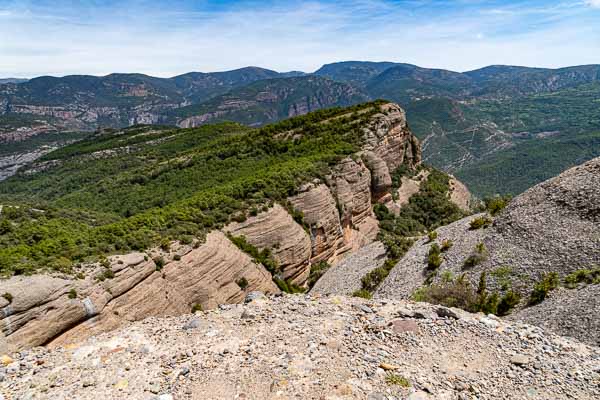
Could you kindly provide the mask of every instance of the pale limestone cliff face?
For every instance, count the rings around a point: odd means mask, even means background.
[[[406,115],[403,109],[396,104],[388,103],[380,107],[382,112],[372,117],[371,123],[367,127],[363,129],[365,135],[366,145],[362,148],[367,151],[371,151],[384,161],[391,172],[403,164],[414,167],[421,163],[421,150],[419,141],[411,132],[407,126]]]
[[[337,202],[339,208],[340,218],[345,243],[350,245],[354,251],[374,241],[378,232],[378,223],[373,214],[371,199],[371,173],[363,161],[359,158],[355,160],[349,157],[341,161],[333,170],[331,175],[327,177],[327,182]]]
[[[335,263],[341,254],[351,249],[344,241],[343,232],[340,221],[338,210],[336,206],[336,202],[330,190],[325,184],[319,183],[310,183],[302,186],[299,191],[300,193],[288,199],[294,208],[302,212],[304,216],[304,221],[310,226],[310,232],[312,248],[311,255],[311,263],[315,263],[321,261],[326,261],[331,263]]]
[[[371,173],[371,194],[374,202],[381,203],[388,203],[392,198],[391,192],[392,182],[389,168],[386,162],[373,151],[364,151],[362,156]]]
[[[249,243],[260,249],[269,248],[282,270],[283,278],[291,280],[295,284],[303,284],[308,277],[310,270],[311,248],[311,241],[307,232],[297,223],[293,219],[284,208],[276,203],[272,208],[248,219],[241,223],[235,222],[225,226],[224,231],[236,236],[244,236]]]
[[[128,321],[133,321],[152,316],[178,315],[189,312],[195,303],[205,308],[215,308],[218,304],[241,302],[248,292],[255,290],[271,293],[279,292],[270,275],[263,266],[257,264],[246,254],[241,251],[220,232],[216,231],[208,235],[205,243],[181,256],[181,260],[168,262],[159,272],[151,259],[146,260],[141,253],[111,257],[111,268],[116,273],[114,278],[99,283],[91,276],[84,280],[69,280],[40,276],[24,277],[2,282],[0,288],[1,293],[11,293],[13,298],[9,305],[5,299],[0,316],[0,326],[2,333],[0,340],[0,352],[12,351],[53,342],[59,344],[80,340],[91,335],[112,329]],[[247,280],[248,285],[244,290],[235,282],[243,277]],[[76,289],[77,298],[68,298],[70,289]]]

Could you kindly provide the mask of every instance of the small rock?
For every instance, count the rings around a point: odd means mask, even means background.
[[[437,315],[440,317],[445,318],[460,319],[460,315],[455,311],[449,308],[445,307],[438,307],[436,310]]]
[[[429,399],[429,395],[426,392],[422,391],[418,391],[413,393],[408,396],[407,400],[427,400]]]
[[[400,317],[409,318],[413,318],[415,314],[414,313],[414,312],[403,307],[399,307],[397,311],[397,315]]]
[[[193,318],[184,325],[183,329],[185,330],[189,330],[199,328],[201,325],[201,320],[198,318]]]
[[[417,332],[418,330],[418,326],[416,322],[412,320],[395,320],[391,322],[392,330],[396,333],[398,334],[406,332]]]
[[[523,355],[516,355],[512,357],[510,361],[511,363],[518,366],[522,366],[528,364],[530,361],[528,357]]]
[[[265,295],[262,292],[258,291],[252,291],[246,295],[244,302],[247,303],[254,302],[252,301],[259,300],[265,300],[267,299]]]
[[[241,319],[254,319],[256,318],[256,314],[249,310],[244,310],[241,316]]]
[[[359,307],[361,311],[363,311],[365,313],[373,313],[373,310],[369,307],[365,305],[362,305],[362,303]]]
[[[380,362],[380,368],[381,368],[386,371],[391,371],[399,369],[400,367],[395,365],[382,362],[381,364]]]
[[[14,362],[14,361],[10,356],[6,355],[2,355],[0,358],[0,363],[1,363],[5,366],[6,366]]]

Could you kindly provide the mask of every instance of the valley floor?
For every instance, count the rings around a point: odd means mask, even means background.
[[[0,390],[7,399],[325,399],[411,399],[596,399],[600,397],[600,349],[545,332],[540,328],[421,303],[383,300],[369,301],[339,296],[286,295],[267,299],[261,296],[244,305],[225,305],[216,310],[168,318],[148,318],[113,332],[93,337],[82,343],[47,349],[39,347],[13,355],[13,360],[5,358]]]

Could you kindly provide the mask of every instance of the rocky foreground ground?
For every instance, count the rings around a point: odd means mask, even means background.
[[[287,295],[268,299],[251,292],[247,304],[222,306],[212,311],[167,318],[149,318],[75,344],[50,349],[39,347],[2,357],[0,390],[6,399],[324,399],[414,400],[437,399],[600,399],[600,349],[544,332],[541,328],[421,303],[381,300],[368,301],[338,296],[322,297]]]

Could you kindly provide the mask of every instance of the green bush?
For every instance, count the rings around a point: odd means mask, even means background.
[[[387,384],[392,385],[397,385],[406,388],[410,387],[411,385],[408,379],[400,375],[393,373],[388,373],[386,376],[385,380]]]
[[[509,195],[505,196],[497,196],[485,198],[484,201],[485,209],[491,214],[489,215],[495,216],[501,211],[505,208],[512,199],[512,196]]]
[[[1,296],[4,298],[10,303],[11,303],[13,299],[13,295],[11,293],[7,292],[6,292]]]
[[[453,242],[451,240],[447,239],[442,241],[441,251],[444,252],[448,251],[453,246]]]
[[[439,246],[435,243],[430,246],[430,248],[428,254],[428,269],[432,270],[436,270],[439,268],[443,261],[440,255],[441,254],[441,250]]]
[[[592,284],[600,284],[600,266],[592,269],[584,269],[578,270],[566,276],[564,279],[565,284],[567,288],[575,288],[579,283]]]
[[[203,309],[202,305],[198,303],[194,303],[192,306],[191,311],[191,313],[195,313],[201,311],[199,312],[203,311]]]
[[[248,286],[249,283],[245,277],[242,277],[237,280],[236,279],[236,283],[240,288],[241,290],[245,290]]]
[[[558,275],[556,272],[552,272],[543,275],[541,280],[536,283],[530,295],[529,305],[535,305],[543,302],[548,295],[550,291],[551,291],[558,287],[559,283],[560,283]]]
[[[509,289],[502,297],[498,305],[497,310],[497,315],[502,316],[508,315],[513,308],[517,306],[520,302],[521,298],[519,294]]]
[[[352,296],[367,299],[372,299],[372,293],[365,289],[361,289],[357,290],[352,293]]]
[[[165,264],[165,260],[162,256],[158,256],[154,258],[153,259],[156,267],[156,271],[161,271]]]
[[[68,298],[71,299],[76,299],[77,297],[77,293],[75,289],[73,287],[68,293]]]
[[[434,240],[438,237],[438,235],[437,231],[430,231],[428,234],[429,243],[430,242]]]
[[[492,224],[492,220],[489,217],[485,216],[479,216],[481,217],[474,218],[470,223],[470,228],[471,230],[475,230],[483,228],[486,228]]]

